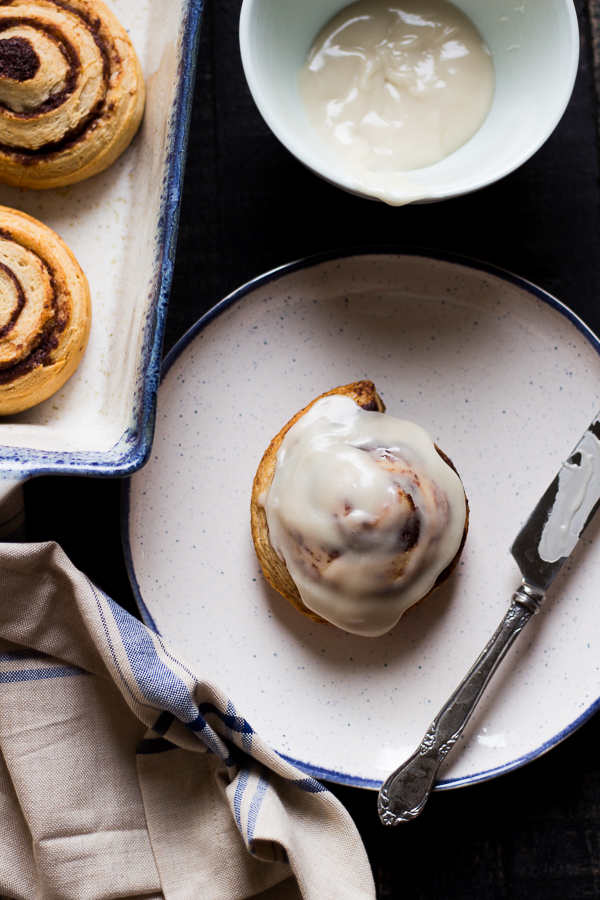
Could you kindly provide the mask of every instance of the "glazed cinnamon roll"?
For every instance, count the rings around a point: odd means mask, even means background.
[[[89,335],[91,320],[90,292],[86,278],[72,253],[57,234],[38,221],[20,212],[0,206],[0,415],[17,413],[41,402],[57,391],[75,371],[83,355]]]
[[[289,602],[315,622],[327,622],[353,633],[374,637],[390,630],[407,610],[421,602],[449,577],[462,551],[468,527],[468,507],[462,483],[453,465],[421,426],[382,414],[386,410],[371,381],[342,386],[321,396],[296,415],[275,437],[262,459],[254,481],[251,506],[252,531],[255,547],[265,577]]]
[[[111,11],[100,0],[0,0],[0,181],[21,187],[48,188],[69,185],[96,174],[111,165],[130,143],[140,124],[144,107],[145,91],[140,64],[126,32]]]

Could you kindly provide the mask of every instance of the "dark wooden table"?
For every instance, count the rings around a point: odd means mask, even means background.
[[[165,341],[165,350],[224,295],[265,270],[315,252],[363,244],[394,244],[452,251],[502,266],[542,286],[572,308],[596,333],[600,333],[599,133],[598,129],[600,18],[592,0],[576,0],[581,32],[581,62],[571,105],[552,137],[526,165],[500,183],[477,194],[440,204],[395,209],[347,195],[305,171],[273,137],[255,108],[244,79],[238,47],[237,27],[241,0],[206,0],[175,274]],[[600,720],[597,716],[546,756],[516,772],[481,785],[435,794],[422,818],[400,829],[385,829],[378,823],[373,792],[330,786],[355,818],[371,859],[379,897],[407,900],[501,900],[580,900],[600,896]],[[58,540],[74,562],[125,607],[135,612],[120,545],[120,485],[118,481],[44,477],[26,485],[29,540]],[[87,531],[70,510],[86,510]]]

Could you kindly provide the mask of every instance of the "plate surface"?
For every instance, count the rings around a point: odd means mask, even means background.
[[[68,188],[42,191],[17,189],[0,184],[0,204],[26,211],[55,230],[72,249],[89,280],[92,297],[92,328],[86,353],[78,369],[65,386],[49,400],[23,413],[0,419],[0,498],[13,481],[48,472],[108,475],[127,475],[143,464],[151,446],[165,316],[171,281],[202,4],[202,0],[106,0],[129,34],[142,64],[147,90],[146,109],[140,131],[124,154],[107,171]]]
[[[521,578],[507,547],[598,409],[600,392],[599,342],[568,309],[539,289],[507,273],[451,256],[386,251],[317,256],[265,275],[222,302],[187,334],[167,359],[160,391],[156,438],[149,464],[132,478],[124,511],[124,528],[132,580],[145,621],[226,691],[238,709],[274,748],[309,773],[340,782],[375,788],[416,746],[435,713],[467,671],[499,623]],[[254,554],[249,527],[249,499],[255,468],[272,437],[295,412],[325,390],[363,378],[374,379],[391,415],[418,421],[453,460],[463,480],[471,509],[470,531],[462,561],[450,582],[381,638],[355,637],[302,617],[264,582]],[[599,524],[593,523],[553,586],[544,607],[506,658],[456,750],[443,765],[439,787],[452,787],[487,779],[531,760],[561,740],[592,713],[600,696],[598,585],[600,578]]]

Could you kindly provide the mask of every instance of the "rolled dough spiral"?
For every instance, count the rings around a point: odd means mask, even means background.
[[[141,122],[145,99],[145,90],[140,64],[127,34],[112,12],[100,0],[0,0],[0,181],[20,187],[49,188],[69,185],[102,171],[113,163],[130,143]]]
[[[84,274],[72,253],[59,236],[40,222],[20,212],[0,206],[0,415],[17,413],[41,402],[56,392],[75,371],[84,353],[91,325],[91,308],[89,287]]]

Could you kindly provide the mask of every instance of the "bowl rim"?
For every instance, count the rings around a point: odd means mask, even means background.
[[[383,202],[377,198],[357,190],[349,178],[315,156],[304,143],[295,138],[274,114],[261,88],[254,61],[251,36],[253,19],[256,9],[264,0],[243,0],[239,25],[239,39],[242,62],[249,89],[261,115],[277,139],[309,170],[327,182],[361,198]],[[422,201],[417,200],[412,203],[426,203],[460,196],[480,190],[512,173],[534,155],[552,134],[564,114],[572,94],[578,70],[580,53],[580,36],[577,15],[573,0],[559,0],[565,10],[569,27],[564,36],[565,46],[570,52],[568,75],[563,81],[561,92],[554,100],[553,108],[554,112],[543,135],[539,136],[528,148],[502,167],[491,177],[475,177],[466,188],[434,189]],[[354,0],[346,0],[348,6]]]

